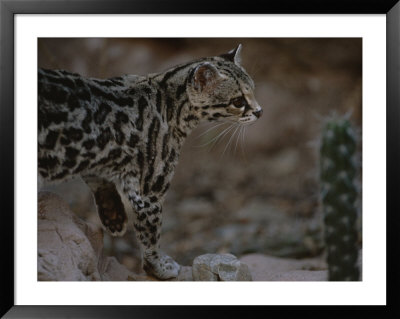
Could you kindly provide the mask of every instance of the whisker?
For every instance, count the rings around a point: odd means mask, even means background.
[[[244,149],[244,140],[246,128],[246,126],[243,126],[242,135],[242,139],[241,144],[242,154],[245,161],[246,161],[246,157]]]
[[[239,124],[239,129],[238,133],[236,137],[236,142],[234,152],[234,154],[236,154],[238,143],[240,136],[240,134],[242,130],[242,126],[243,125]]]
[[[217,128],[218,127],[219,127],[224,124],[229,124],[225,122],[220,122],[222,123],[219,123],[209,128],[204,132],[197,136],[195,139],[198,139],[206,134],[212,130]]]
[[[241,127],[240,138],[240,144],[239,146],[242,151],[242,156],[243,154],[243,142],[242,138],[244,127],[244,126]]]
[[[217,138],[211,147],[209,151],[210,152],[213,148],[214,146],[218,144],[218,142],[222,140],[224,136],[228,134],[234,127],[234,126],[232,123],[228,128],[223,131],[223,134],[218,135]]]
[[[228,142],[225,147],[223,152],[221,156],[222,159],[223,157],[225,153],[225,152],[230,144],[232,140],[232,139],[239,128],[239,127],[240,126],[236,125],[235,124],[236,128],[235,130],[229,139]]]
[[[236,135],[236,141],[235,146],[233,150],[233,155],[237,154],[236,153],[238,142],[240,134],[241,129],[241,125],[239,124],[238,123],[238,127],[237,134],[235,131]],[[233,142],[235,141],[232,141],[232,148],[233,146]]]
[[[223,129],[222,131],[218,133],[218,135],[214,137],[209,141],[201,145],[195,147],[203,147],[211,143],[220,137],[221,135],[222,134],[228,130],[232,125],[228,127]]]

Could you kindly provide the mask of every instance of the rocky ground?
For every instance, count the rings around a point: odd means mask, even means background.
[[[228,147],[229,135],[217,143],[206,145],[219,133],[219,127],[201,136],[210,126],[203,125],[194,131],[184,146],[174,179],[164,205],[163,230],[161,240],[161,248],[183,265],[191,266],[196,257],[206,254],[233,254],[248,265],[254,280],[325,280],[326,276],[324,262],[323,226],[319,198],[318,169],[318,144],[322,122],[332,114],[349,114],[353,123],[361,133],[361,68],[361,39],[289,39],[40,39],[38,60],[41,67],[60,68],[90,76],[99,77],[117,76],[124,73],[143,74],[162,71],[169,67],[195,58],[223,53],[242,43],[243,64],[256,83],[256,96],[264,111],[262,118],[247,129],[244,136],[234,137]],[[95,225],[99,223],[88,188],[78,180],[50,189],[61,195],[77,215]],[[122,238],[104,237],[104,256],[112,256],[130,272],[140,273],[139,251],[133,233],[128,233]],[[361,210],[360,206],[359,243],[361,248]]]
[[[157,279],[144,273],[141,269],[132,271],[118,261],[115,257],[106,255],[104,247],[104,233],[99,227],[78,217],[61,197],[49,192],[39,192],[38,204],[38,280],[43,281],[153,281]],[[326,263],[320,258],[297,260],[285,258],[280,258],[257,254],[244,255],[238,260],[233,254],[206,254],[198,256],[194,259],[190,266],[182,266],[178,277],[171,280],[178,281],[283,281],[287,280],[296,281],[317,281],[326,280],[327,276]]]

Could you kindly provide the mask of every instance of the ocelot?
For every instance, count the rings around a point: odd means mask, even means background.
[[[180,267],[172,258],[160,252],[159,247],[163,201],[173,175],[184,140],[201,121],[227,121],[241,125],[252,123],[261,116],[262,110],[254,98],[254,82],[240,64],[241,44],[237,48],[219,56],[204,58],[174,67],[163,73],[144,76],[128,75],[107,79],[84,78],[78,74],[64,71],[39,69],[38,74],[38,164],[39,186],[46,181],[61,181],[79,174],[92,191],[102,225],[110,234],[121,237],[129,226],[134,229],[142,250],[143,270],[163,280],[178,276]]]

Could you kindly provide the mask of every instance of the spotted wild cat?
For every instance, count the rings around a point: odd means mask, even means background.
[[[39,185],[45,181],[61,181],[80,174],[92,191],[103,227],[114,236],[123,236],[128,226],[133,227],[142,249],[143,268],[149,273],[161,279],[177,277],[180,267],[173,259],[159,251],[162,203],[171,181],[181,148],[187,135],[202,121],[223,120],[245,125],[253,122],[262,115],[262,110],[254,98],[254,82],[240,65],[240,44],[237,48],[223,55],[201,59],[177,66],[162,73],[144,76],[128,75],[104,80],[84,77],[61,70],[38,70],[38,159]]]

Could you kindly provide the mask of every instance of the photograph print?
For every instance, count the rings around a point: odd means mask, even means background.
[[[362,182],[362,38],[38,38],[38,224],[37,281],[362,281]]]

